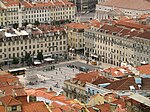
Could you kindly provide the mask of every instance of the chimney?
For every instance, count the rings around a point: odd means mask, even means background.
[[[140,28],[140,32],[142,32],[143,34],[144,30],[143,28],[142,28]]]

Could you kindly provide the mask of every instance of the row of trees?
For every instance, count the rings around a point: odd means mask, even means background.
[[[26,52],[24,57],[21,59],[21,63],[27,63],[25,64],[29,65],[33,64],[33,60],[34,62],[33,58],[30,53]],[[42,61],[44,59],[42,51],[41,53],[40,51],[37,55],[37,59],[40,61]],[[20,61],[18,57],[13,57],[13,59],[12,63],[15,64],[19,64]]]

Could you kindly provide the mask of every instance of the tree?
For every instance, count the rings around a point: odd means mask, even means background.
[[[24,58],[25,62],[28,62],[31,57],[30,53],[27,53],[26,51],[25,56],[25,60]]]
[[[26,63],[26,64],[30,66],[31,65],[33,60],[32,59],[31,54],[26,52],[25,55],[24,60]]]
[[[13,26],[14,29],[17,29],[19,24],[18,23],[14,23]]]
[[[18,64],[19,62],[19,58],[13,57],[13,62],[11,63],[15,64]]]
[[[34,25],[39,26],[40,22],[39,21],[35,21],[34,24]]]
[[[43,54],[42,52],[38,52],[37,57],[38,60],[42,61],[44,59]]]

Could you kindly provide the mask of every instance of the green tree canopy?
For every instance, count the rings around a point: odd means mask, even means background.
[[[38,60],[42,61],[44,59],[43,54],[42,52],[38,52],[37,57]]]
[[[26,62],[29,61],[29,60],[31,57],[30,53],[27,53],[26,51],[25,56],[25,60]]]
[[[39,26],[40,24],[40,22],[39,21],[35,21],[34,24],[34,25]]]
[[[13,57],[13,59],[12,63],[14,64],[18,64],[19,62],[19,58],[15,57]]]

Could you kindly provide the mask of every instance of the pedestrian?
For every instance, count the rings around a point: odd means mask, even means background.
[[[56,74],[57,76],[57,71]]]

